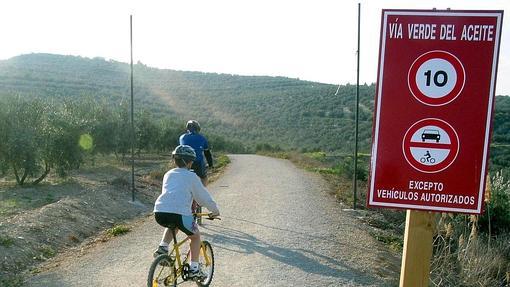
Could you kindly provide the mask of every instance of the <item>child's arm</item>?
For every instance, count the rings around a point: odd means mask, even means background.
[[[195,201],[200,205],[205,207],[211,212],[216,215],[219,215],[220,212],[216,203],[205,187],[203,185],[199,178],[195,176],[193,182],[192,194]]]

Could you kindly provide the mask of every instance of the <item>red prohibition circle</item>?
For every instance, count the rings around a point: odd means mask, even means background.
[[[459,96],[465,84],[465,71],[463,66],[459,59],[452,54],[445,51],[435,50],[423,54],[416,59],[411,66],[408,73],[408,85],[411,92],[417,100],[427,105],[434,106],[441,106],[449,103]],[[430,97],[422,93],[416,82],[416,76],[418,71],[422,64],[431,59],[441,59],[446,61],[453,66],[457,74],[457,80],[452,90],[444,96],[437,98]]]
[[[435,173],[443,171],[451,165],[457,157],[459,150],[459,141],[457,133],[450,124],[442,120],[434,118],[427,118],[419,121],[412,125],[405,134],[402,145],[403,153],[406,160],[412,167],[419,171],[427,173]],[[425,126],[436,126],[444,130],[448,135],[450,139],[450,144],[445,144],[439,145],[431,143],[420,143],[412,142],[411,140],[416,131]],[[425,165],[414,158],[411,152],[411,148],[416,147],[426,147],[428,144],[430,148],[437,148],[441,145],[443,149],[450,149],[448,156],[441,162],[435,165]]]

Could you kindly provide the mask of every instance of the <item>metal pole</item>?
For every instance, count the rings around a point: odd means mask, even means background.
[[[358,133],[359,111],[359,83],[360,49],[360,3],[358,3],[358,28],[357,51],[357,74],[356,97],[355,120],[355,139],[354,158],[354,162],[353,191],[353,209],[356,210],[357,194],[357,170],[358,148]]]
[[[132,15],[130,15],[130,45],[131,63],[130,61],[131,77],[131,167],[132,175],[131,173],[132,179],[131,185],[132,189],[132,200],[134,203],[135,199],[135,185],[134,162],[134,141],[135,137],[134,122],[134,116],[133,83],[133,44],[132,21]]]

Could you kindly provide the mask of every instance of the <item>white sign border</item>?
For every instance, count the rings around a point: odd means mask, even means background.
[[[495,90],[497,66],[501,33],[501,24],[503,12],[479,12],[457,11],[424,11],[402,10],[384,10],[382,27],[380,56],[379,65],[379,74],[377,86],[377,106],[374,133],[374,140],[372,148],[371,171],[371,180],[369,194],[369,205],[387,207],[436,211],[445,212],[475,213],[480,215],[483,201],[483,191],[486,180],[486,175],[487,159],[491,124],[493,104]],[[380,109],[381,109],[384,65],[386,44],[387,28],[388,17],[394,15],[417,16],[441,16],[454,17],[458,16],[479,17],[495,17],[497,19],[491,78],[486,125],[480,183],[478,201],[478,205],[476,209],[468,209],[406,204],[375,202],[373,197],[375,190],[375,172],[377,160],[377,151],[379,139]]]

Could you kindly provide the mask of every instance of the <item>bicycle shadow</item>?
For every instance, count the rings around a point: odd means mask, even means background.
[[[322,242],[327,243],[344,246],[348,247],[348,245],[335,240],[330,237],[317,235],[312,232],[301,231],[294,229],[289,229],[280,227],[272,226],[244,219],[235,217],[224,217],[226,218],[254,225],[273,230],[277,232],[281,231],[287,234],[292,234],[294,239],[305,240],[324,241]],[[338,226],[356,226],[355,224],[349,223],[345,223],[341,224],[336,225]],[[372,252],[372,249],[366,248],[361,248],[357,245],[357,250],[361,249],[368,252]]]
[[[294,242],[287,242],[287,245],[295,246],[295,248],[277,246],[283,242],[266,242],[257,238],[255,236],[239,230],[220,225],[210,225],[203,228],[208,237],[212,239],[214,248],[226,250],[237,253],[244,254],[259,254],[280,262],[291,267],[299,269],[307,273],[336,278],[341,278],[357,284],[367,285],[380,284],[380,278],[376,278],[363,271],[352,267],[334,258],[315,251],[310,244],[307,249],[296,246],[297,245],[303,246]],[[286,240],[282,236],[282,241]]]

